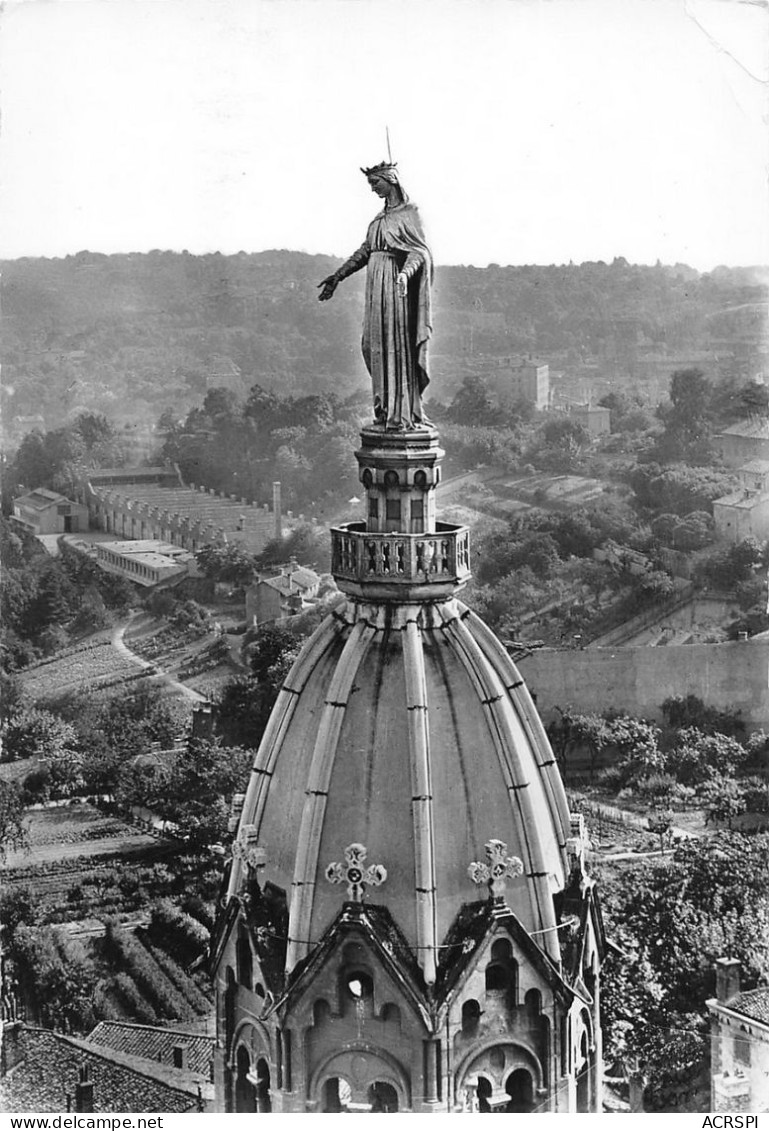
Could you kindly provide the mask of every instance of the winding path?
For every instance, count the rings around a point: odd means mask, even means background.
[[[145,669],[150,669],[159,681],[165,683],[179,692],[192,702],[198,703],[207,702],[206,697],[158,668],[157,664],[145,660],[130,649],[124,641],[125,632],[135,618],[133,617],[124,623],[116,627],[111,636],[111,644],[116,650],[137,665]]]

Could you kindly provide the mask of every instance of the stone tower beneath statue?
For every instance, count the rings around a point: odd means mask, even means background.
[[[570,814],[552,750],[519,672],[494,634],[457,597],[470,575],[469,531],[437,519],[436,496],[443,453],[431,425],[398,432],[365,427],[356,457],[366,498],[366,518],[332,529],[332,571],[343,597],[305,645],[282,687],[254,762],[211,950],[217,1002],[217,1093],[219,1110],[290,1112],[601,1111],[601,1057],[598,980],[605,946],[595,888],[586,868],[583,819]]]

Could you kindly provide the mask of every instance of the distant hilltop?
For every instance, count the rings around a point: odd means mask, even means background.
[[[199,255],[156,250],[145,253],[109,255],[84,251],[61,259],[25,258],[1,263],[5,345],[4,420],[35,418],[51,428],[85,410],[103,412],[112,419],[156,421],[166,407],[185,413],[210,387],[225,386],[244,396],[254,383],[293,395],[332,391],[344,398],[366,382],[358,344],[363,277],[358,276],[328,304],[317,303],[317,283],[341,262],[335,257],[286,250]],[[504,357],[538,355],[556,369],[586,368],[616,385],[632,384],[643,371],[669,372],[680,356],[694,356],[713,379],[746,379],[765,369],[769,269],[758,267],[718,268],[704,275],[685,265],[637,266],[618,260],[556,266],[442,266],[436,272],[431,394],[448,402],[467,373],[485,373]]]

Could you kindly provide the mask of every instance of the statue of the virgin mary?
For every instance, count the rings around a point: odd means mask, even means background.
[[[404,430],[429,425],[422,408],[421,397],[429,381],[427,352],[432,329],[430,289],[433,275],[432,257],[426,242],[418,210],[401,187],[395,164],[385,162],[363,170],[373,192],[384,200],[384,208],[370,223],[364,243],[336,272],[321,282],[320,301],[330,300],[340,281],[366,266],[367,272],[362,347],[363,357],[372,380],[375,424],[390,430]]]

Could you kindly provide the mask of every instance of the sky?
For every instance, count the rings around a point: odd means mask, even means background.
[[[560,263],[623,257],[634,263],[685,262],[704,271],[718,265],[769,263],[768,173],[769,8],[759,0],[6,0],[0,19],[0,257],[60,256],[86,249],[108,253],[163,249],[231,253],[280,247],[346,256],[360,244],[377,204],[358,168],[386,158],[385,126],[406,190],[422,211],[437,263]]]

